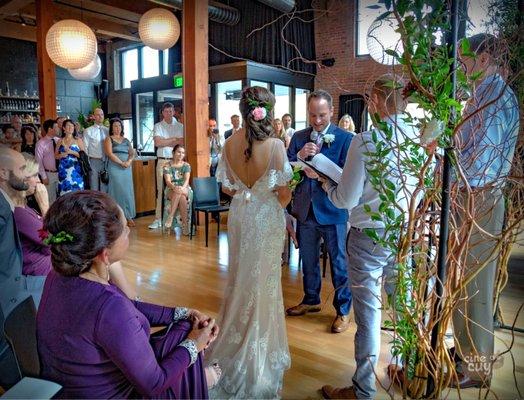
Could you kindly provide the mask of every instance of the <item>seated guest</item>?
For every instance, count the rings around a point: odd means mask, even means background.
[[[39,305],[45,278],[41,276],[27,276],[22,273],[22,251],[14,218],[15,205],[13,200],[17,195],[18,191],[28,190],[26,164],[24,157],[19,153],[4,146],[0,146],[0,308],[6,320],[15,307],[31,295],[36,305]],[[0,357],[0,364],[8,357],[9,352],[4,352]]]
[[[355,134],[355,126],[354,122],[352,118],[349,114],[344,114],[340,119],[338,125],[339,127],[347,132],[354,134]]]
[[[164,178],[166,183],[165,198],[165,202],[167,214],[165,226],[168,230],[172,227],[173,221],[178,209],[182,227],[182,231],[184,235],[189,235],[188,218],[191,212],[190,207],[192,196],[191,188],[189,186],[189,181],[191,169],[190,165],[184,161],[185,157],[185,148],[180,145],[176,145],[173,150],[173,159],[168,165],[164,167]]]
[[[17,191],[13,197],[13,201],[15,205],[14,216],[22,248],[22,258],[23,262],[22,273],[25,275],[46,276],[51,269],[51,254],[50,249],[42,240],[39,233],[43,226],[43,221],[41,215],[27,204],[27,197],[35,193],[37,185],[41,185],[45,190],[45,186],[41,184],[38,175],[38,165],[34,157],[23,153],[26,160],[26,172],[28,177],[26,181],[28,188],[23,191]],[[41,198],[47,200],[47,192]]]
[[[84,180],[80,163],[80,151],[86,151],[82,140],[77,138],[77,133],[73,121],[67,118],[62,125],[62,137],[56,145],[55,156],[59,161],[58,170],[58,175],[59,181],[58,186],[59,196],[69,192],[84,189]]]
[[[213,376],[214,368],[204,371],[201,352],[217,337],[218,329],[215,321],[197,311],[181,307],[172,308],[131,300],[110,282],[109,265],[120,260],[126,253],[129,243],[127,222],[121,209],[108,194],[97,191],[78,191],[61,196],[51,207],[44,220],[44,225],[51,248],[53,269],[47,277],[37,318],[37,338],[43,378],[56,382],[63,386],[60,396],[64,398],[131,398],[142,397],[202,399],[208,397],[206,375]],[[150,336],[151,326],[169,326]]]
[[[136,215],[133,180],[132,173],[132,164],[135,154],[133,147],[130,141],[124,137],[123,125],[120,119],[116,118],[110,121],[109,135],[104,140],[104,151],[107,158],[107,169],[109,176],[108,193],[119,205],[122,209],[127,221],[129,227],[135,226],[133,219]]]
[[[35,155],[36,139],[37,135],[35,129],[31,126],[26,125],[22,127],[21,136],[22,137],[21,150],[23,152]]]

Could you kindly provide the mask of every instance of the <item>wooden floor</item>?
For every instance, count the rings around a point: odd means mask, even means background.
[[[175,235],[168,235],[146,229],[153,217],[144,217],[136,220],[137,226],[131,230],[129,251],[124,261],[126,277],[133,283],[144,300],[170,306],[181,305],[196,308],[213,316],[218,313],[228,273],[227,233],[222,231],[217,241],[215,222],[210,227],[210,246],[205,248],[203,225],[191,242],[187,236],[177,239]],[[350,330],[341,334],[332,334],[329,330],[334,314],[332,304],[332,287],[329,272],[323,281],[322,298],[324,304],[321,312],[301,317],[287,317],[287,327],[292,363],[291,368],[285,375],[283,394],[284,399],[321,399],[319,389],[323,384],[346,386],[350,384],[354,366],[353,340],[355,332],[355,324],[351,321]],[[283,267],[282,276],[285,306],[290,307],[302,299],[301,271],[297,268],[298,254],[293,251],[290,266]],[[503,366],[495,371],[492,389],[500,399],[519,398],[512,373],[513,365],[511,357],[508,353],[503,360]],[[513,279],[502,298],[502,308],[506,323],[512,323],[518,308],[523,301],[523,281]],[[513,349],[517,382],[524,382],[524,335],[516,333]],[[389,340],[387,334],[382,332],[382,348],[378,376],[386,387],[390,386],[389,381],[385,376]],[[496,352],[504,351],[511,342],[511,334],[506,331],[496,331]],[[462,398],[478,398],[478,390],[471,389],[461,392]],[[381,389],[377,398],[389,398],[387,392]],[[457,391],[446,393],[448,398],[458,398]],[[524,315],[517,320],[517,326],[524,327]],[[400,398],[400,393],[391,390],[395,397]],[[524,395],[524,384],[519,388]],[[224,222],[221,230],[227,230]],[[487,398],[496,398],[491,393]]]

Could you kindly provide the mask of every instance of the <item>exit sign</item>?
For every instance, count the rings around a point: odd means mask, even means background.
[[[183,87],[183,77],[180,75],[175,75],[173,79],[173,83],[175,88],[179,88]]]

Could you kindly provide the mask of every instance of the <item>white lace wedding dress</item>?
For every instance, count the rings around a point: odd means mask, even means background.
[[[220,399],[233,398],[280,398],[284,372],[291,365],[287,339],[281,283],[281,257],[285,235],[285,214],[273,191],[276,186],[286,186],[293,175],[282,142],[274,141],[269,164],[264,173],[250,189],[239,179],[231,168],[224,148],[216,177],[226,188],[237,191],[232,200],[228,218],[229,268],[228,281],[219,317],[217,321],[221,329],[219,336],[206,353],[208,363],[218,362],[222,370],[222,376],[217,386],[209,391],[210,398]]]

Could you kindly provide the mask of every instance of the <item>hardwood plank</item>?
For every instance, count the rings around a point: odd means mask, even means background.
[[[215,223],[211,223],[209,248],[205,248],[204,227],[200,226],[194,240],[184,237],[177,240],[176,236],[148,230],[147,225],[152,222],[152,216],[136,219],[137,227],[132,229],[130,236],[130,247],[124,262],[126,276],[133,283],[144,300],[172,306],[183,305],[199,309],[214,316],[218,314],[228,274],[227,232],[222,232],[217,241]],[[321,312],[301,317],[288,317],[286,321],[292,361],[291,369],[285,373],[283,399],[321,399],[319,390],[323,384],[350,385],[355,364],[353,345],[355,326],[352,314],[350,328],[347,332],[335,335],[328,331],[333,318],[331,278],[329,272],[323,280],[322,296],[323,306]],[[282,268],[282,279],[285,307],[293,305],[302,297],[302,284],[301,271],[297,268],[298,254],[293,248],[290,265]],[[495,370],[491,389],[501,398],[518,398],[512,374],[513,366],[510,355],[505,355],[502,367]],[[501,298],[501,306],[508,323],[514,319],[518,306],[522,301],[523,286],[511,282]],[[516,376],[518,381],[524,382],[524,335],[516,333],[513,354],[516,361]],[[381,352],[377,376],[387,388],[390,384],[385,371],[388,360],[388,332],[382,332]],[[504,351],[511,341],[511,332],[496,330],[495,352]],[[479,390],[469,389],[461,391],[462,399],[478,399]],[[390,398],[385,390],[380,389],[377,399]],[[517,320],[517,326],[524,327],[524,315]],[[457,391],[450,391],[447,398],[458,398]],[[223,216],[221,230],[226,231],[226,216]],[[401,392],[391,389],[396,398],[401,398]],[[487,398],[495,398],[491,393]]]

